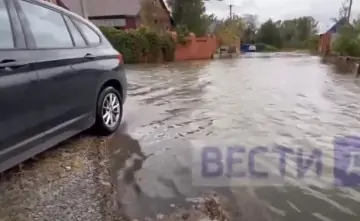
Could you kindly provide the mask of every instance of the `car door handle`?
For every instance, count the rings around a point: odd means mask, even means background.
[[[11,70],[23,67],[27,67],[25,66],[29,65],[29,63],[22,61],[17,61],[13,59],[5,59],[0,62],[0,69]]]
[[[97,57],[94,55],[89,53],[85,55],[84,58],[90,59],[94,59]]]

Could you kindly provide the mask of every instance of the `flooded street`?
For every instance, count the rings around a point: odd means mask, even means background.
[[[270,187],[265,184],[260,187],[231,184],[217,187],[194,185],[192,171],[194,164],[192,150],[207,145],[242,145],[247,148],[277,144],[289,147],[308,149],[316,147],[323,151],[325,171],[332,171],[334,138],[343,135],[357,135],[360,127],[360,80],[356,80],[353,74],[344,74],[345,70],[323,62],[316,56],[288,54],[264,54],[246,55],[238,59],[184,62],[155,65],[139,65],[127,67],[129,86],[123,123],[116,134],[109,138],[98,138],[81,135],[27,162],[20,168],[12,169],[1,176],[0,220],[34,221],[39,220],[170,220],[190,220],[199,200],[203,200],[202,196],[215,193],[223,199],[224,209],[231,220],[241,221],[284,220],[298,221],[311,220],[327,221],[346,220],[360,220],[360,188],[333,188],[330,181],[314,181],[311,185],[302,185],[295,179],[288,180],[285,185]],[[289,165],[289,172],[297,169]],[[323,177],[331,179],[330,173]],[[201,162],[194,162],[200,168]]]

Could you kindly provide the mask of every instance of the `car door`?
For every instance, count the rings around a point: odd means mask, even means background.
[[[26,151],[42,136],[42,122],[41,117],[43,112],[42,108],[41,97],[38,90],[38,78],[32,64],[33,61],[31,51],[27,50],[24,36],[16,10],[11,0],[0,0],[0,94],[0,171],[9,164],[10,158]]]
[[[43,103],[45,108],[44,117],[46,121],[47,129],[46,133],[57,133],[57,131],[66,131],[72,125],[88,117],[81,108],[83,100],[78,96],[87,85],[77,74],[76,70],[71,66],[78,59],[74,49],[76,48],[74,37],[69,33],[69,28],[61,11],[39,2],[24,0],[18,0],[17,2],[24,17],[23,21],[25,30],[31,38],[27,39],[37,59],[35,66],[39,79],[40,89],[43,93]],[[77,47],[83,47],[87,44],[84,42]]]
[[[100,36],[95,33],[90,27],[77,19],[64,15],[64,17],[74,41],[75,47],[72,51],[73,60],[71,68],[72,68],[76,79],[77,87],[81,86],[81,90],[77,90],[77,96],[73,96],[72,102],[74,107],[76,107],[80,114],[85,114],[89,113],[94,117],[95,105],[94,99],[95,101],[97,98],[97,87],[99,82],[99,78],[104,70],[104,67],[100,60],[99,51],[102,51],[97,47],[100,43]]]

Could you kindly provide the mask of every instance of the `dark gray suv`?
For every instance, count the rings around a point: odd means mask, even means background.
[[[62,8],[44,1],[26,0],[0,0],[0,129],[0,171],[3,171],[82,131],[92,127],[101,135],[107,135],[113,133],[119,126],[122,116],[127,84],[121,54],[114,49],[96,26],[81,17]]]

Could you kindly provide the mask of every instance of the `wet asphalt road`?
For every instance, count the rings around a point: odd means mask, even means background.
[[[15,168],[1,175],[0,220],[30,221],[35,220],[148,220],[155,219],[172,220],[170,216],[193,208],[197,201],[202,200],[201,196],[215,192],[224,198],[225,206],[232,220],[300,220],[318,220],[322,221],[341,220],[360,220],[360,188],[333,188],[331,177],[333,142],[334,137],[342,135],[357,135],[360,127],[360,80],[356,80],[347,65],[334,65],[322,62],[318,57],[299,54],[281,53],[246,55],[239,59],[183,62],[159,65],[139,65],[126,67],[130,84],[123,123],[116,134],[109,138],[99,138],[81,135],[64,143],[25,163],[19,168]],[[295,179],[288,179],[285,185],[274,187],[267,186],[267,179],[263,180],[262,186],[243,186],[236,181],[229,180],[228,186],[208,187],[193,184],[192,170],[201,163],[193,160],[193,151],[205,145],[243,145],[248,148],[275,144],[307,150],[313,147],[321,148],[324,156],[324,180],[311,179],[313,185],[303,185]],[[264,162],[265,167],[271,168],[275,161]],[[289,172],[293,173],[296,169],[289,163]],[[179,215],[180,219],[187,219],[187,216]]]

